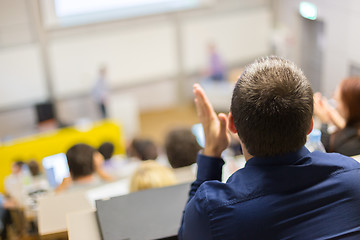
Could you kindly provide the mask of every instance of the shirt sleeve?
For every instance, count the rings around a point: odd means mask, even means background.
[[[184,239],[188,240],[193,239],[207,239],[211,238],[210,232],[209,219],[207,215],[206,206],[206,194],[205,189],[199,189],[202,183],[206,181],[215,180],[221,181],[222,175],[222,166],[224,165],[224,161],[220,158],[210,157],[200,154],[199,153],[197,159],[198,169],[197,174],[197,178],[192,184],[190,189],[188,202],[183,213],[182,223],[178,233],[178,237],[180,240]]]

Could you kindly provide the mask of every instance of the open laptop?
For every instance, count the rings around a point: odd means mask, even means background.
[[[177,233],[181,223],[182,214],[186,204],[190,187],[190,183],[182,184],[168,187],[145,190],[122,196],[112,198],[108,200],[96,200],[97,215],[99,227],[103,240],[125,240],[168,239],[177,239]]]
[[[63,152],[58,154],[53,155],[43,158],[42,163],[44,169],[48,180],[50,185],[52,188],[56,188],[58,185],[62,183],[63,179],[70,176],[67,160],[66,156]]]

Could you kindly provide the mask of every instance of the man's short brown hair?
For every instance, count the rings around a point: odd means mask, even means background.
[[[231,110],[234,120],[235,127],[241,140],[250,154],[254,156],[275,156],[298,150],[305,144],[307,133],[310,128],[313,111],[313,93],[310,84],[304,74],[294,63],[279,57],[273,56],[269,57],[261,58],[248,66],[237,82],[232,96]]]
[[[94,168],[94,162],[93,157],[96,150],[92,147],[86,144],[76,144],[69,149],[66,154],[68,164],[72,179],[75,180],[80,177],[83,177],[88,176],[94,173],[95,169]]]

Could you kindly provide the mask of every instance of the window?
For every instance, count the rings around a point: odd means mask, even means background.
[[[85,0],[54,0],[54,2],[43,0],[43,11],[46,27],[62,27],[92,23],[112,20],[128,18],[154,14],[178,11],[195,8],[212,2],[216,0]]]

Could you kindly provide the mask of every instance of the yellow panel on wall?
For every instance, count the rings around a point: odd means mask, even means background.
[[[112,142],[115,145],[114,154],[125,154],[125,139],[120,125],[112,121],[107,120],[84,126],[80,128],[70,127],[61,129],[51,132],[36,135],[7,142],[0,147],[0,180],[2,184],[0,184],[0,191],[4,192],[4,184],[3,184],[5,177],[11,173],[11,166],[13,162],[18,160],[27,161],[33,159],[37,161],[41,164],[42,159],[47,156],[59,153],[64,153],[73,145],[79,143],[85,143],[97,148],[101,145],[100,144],[106,141]]]

